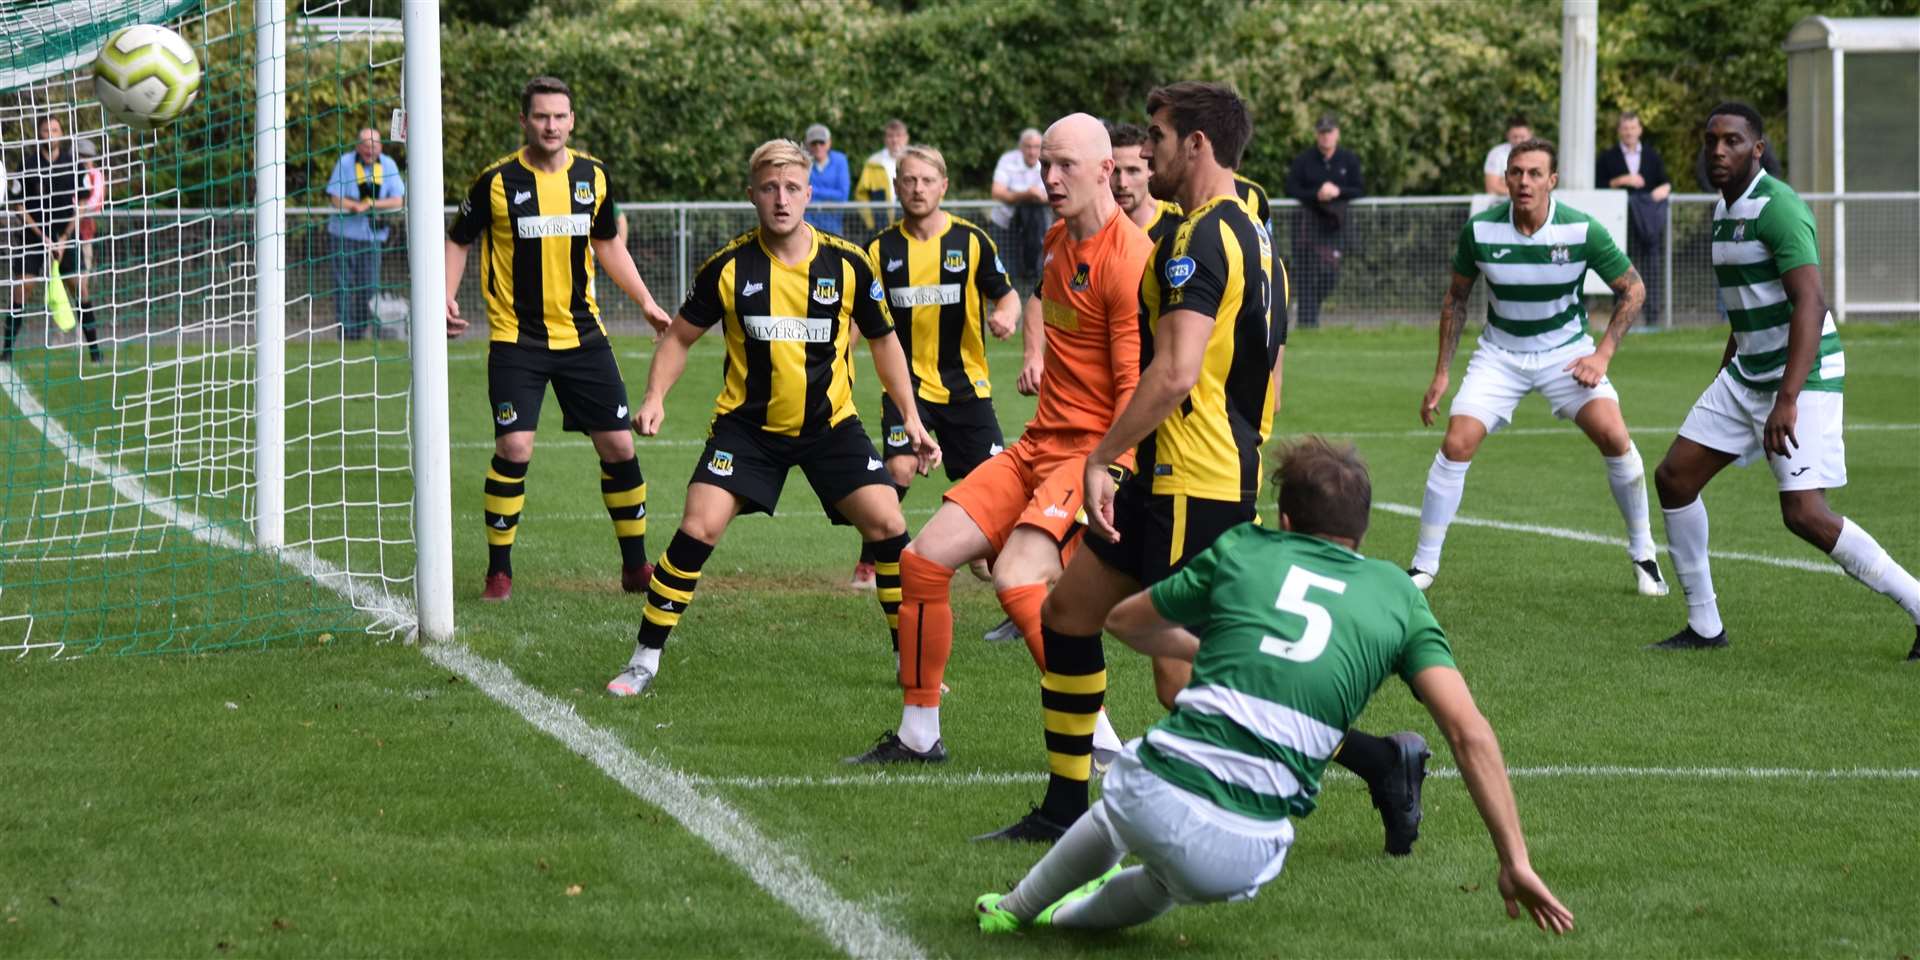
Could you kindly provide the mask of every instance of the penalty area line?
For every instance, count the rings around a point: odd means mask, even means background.
[[[1565,540],[1614,546],[1623,550],[1628,546],[1625,539],[1581,530],[1511,522],[1457,515],[1452,524],[1493,529],[1505,532],[1524,533]],[[1739,560],[1807,572],[1846,576],[1838,564],[1735,551],[1710,550],[1709,557],[1715,560]],[[1418,520],[1422,512],[1418,506],[1388,502],[1375,502],[1374,508],[1383,512]],[[1668,553],[1666,545],[1655,545],[1658,553]]]
[[[744,871],[761,888],[818,928],[832,944],[854,958],[924,957],[924,952],[911,940],[869,910],[843,898],[805,864],[761,832],[733,807],[698,791],[699,780],[644,759],[612,733],[587,723],[566,703],[538,691],[517,678],[505,665],[479,656],[459,643],[426,643],[420,649],[427,658],[457,674],[596,767],[641,800],[667,813],[694,835]]]
[[[1518,780],[1558,780],[1591,779],[1774,782],[1778,781],[1920,781],[1920,768],[1809,768],[1742,766],[1648,766],[1587,764],[1510,767],[1508,777]],[[1049,779],[1045,773],[1036,771],[1020,772],[973,771],[957,774],[928,772],[873,775],[772,776],[691,776],[687,778],[693,784],[749,791],[826,788],[831,789],[912,786],[956,787],[1042,784]],[[1456,780],[1461,778],[1458,768],[1434,767],[1427,772],[1430,779]],[[1328,768],[1326,778],[1332,780],[1358,779],[1344,770]]]

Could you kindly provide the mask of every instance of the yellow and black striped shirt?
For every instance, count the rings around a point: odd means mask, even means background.
[[[1256,182],[1236,172],[1234,175],[1236,195],[1239,203],[1252,219],[1271,235],[1273,229],[1270,199],[1264,188]]]
[[[1271,241],[1273,230],[1269,197],[1263,187],[1256,182],[1235,172],[1236,197],[1240,205],[1254,221],[1264,229]],[[1290,278],[1281,257],[1276,253],[1272,261],[1274,285],[1279,294],[1273,298],[1272,324],[1281,345],[1285,345],[1288,327],[1288,311],[1290,304]],[[1180,205],[1171,201],[1155,201],[1159,206],[1155,218],[1146,228],[1150,238],[1156,242],[1176,229],[1181,217]]]
[[[1270,238],[1239,203],[1222,195],[1185,217],[1173,234],[1158,242],[1141,282],[1141,369],[1151,364],[1160,318],[1175,311],[1190,310],[1214,318],[1197,384],[1179,406],[1138,448],[1138,468],[1157,494],[1179,494],[1224,501],[1242,501],[1256,496],[1260,483],[1260,449],[1271,429],[1271,371],[1280,342],[1273,320],[1273,253]]]
[[[1144,228],[1149,238],[1157,245],[1159,241],[1177,228],[1182,216],[1179,204],[1173,201],[1161,200],[1153,200],[1156,206],[1154,218]]]
[[[492,342],[513,343],[523,347],[564,350],[608,342],[594,294],[595,258],[589,239],[611,240],[617,235],[617,218],[604,165],[591,156],[568,149],[565,170],[551,173],[534,169],[522,150],[491,163],[473,182],[448,235],[462,246],[482,240],[480,280],[486,303]]]
[[[726,352],[722,386],[714,411],[771,433],[790,437],[810,435],[840,423],[856,413],[852,397],[854,328],[870,340],[893,331],[882,287],[864,250],[837,236],[811,228],[812,245],[805,261],[791,267],[769,253],[757,228],[735,238],[701,266],[679,314],[689,322],[704,328],[724,321]]]
[[[991,304],[1013,290],[993,242],[981,228],[949,213],[947,228],[938,236],[924,242],[910,235],[903,224],[895,224],[878,235],[867,247],[898,322],[897,333],[909,363],[916,396],[930,403],[954,403],[992,396],[984,339],[984,322]]]

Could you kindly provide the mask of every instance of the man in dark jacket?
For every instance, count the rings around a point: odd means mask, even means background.
[[[1345,226],[1348,204],[1364,195],[1364,180],[1360,161],[1354,153],[1339,147],[1340,131],[1336,114],[1324,112],[1315,125],[1316,145],[1293,159],[1284,185],[1285,193],[1301,203],[1304,212],[1295,225],[1291,269],[1297,288],[1298,328],[1318,327],[1320,303],[1330,295],[1337,281],[1346,242]]]
[[[1641,140],[1643,127],[1636,113],[1630,111],[1621,113],[1617,126],[1618,144],[1601,152],[1597,160],[1595,182],[1609,189],[1628,189],[1628,258],[1644,277],[1647,293],[1644,311],[1645,323],[1657,326],[1661,321],[1661,293],[1666,279],[1659,261],[1667,223],[1668,199],[1672,186],[1659,153]]]

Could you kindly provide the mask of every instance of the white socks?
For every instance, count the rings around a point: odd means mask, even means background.
[[[1663,509],[1672,560],[1676,576],[1682,587],[1688,606],[1688,625],[1700,636],[1709,638],[1720,635],[1724,629],[1717,608],[1708,555],[1709,523],[1703,500],[1697,497],[1692,503],[1677,509]]]
[[[1622,457],[1604,457],[1611,491],[1625,523],[1629,542],[1628,550],[1631,560],[1638,561],[1654,559],[1655,551],[1650,529],[1648,504],[1642,458],[1636,447],[1630,444],[1629,450]]]
[[[1916,624],[1920,624],[1920,582],[1891,558],[1873,538],[1850,520],[1843,517],[1841,530],[1830,556],[1850,575],[1872,589],[1894,600],[1912,617]]]
[[[1441,551],[1447,531],[1457,512],[1463,495],[1465,477],[1472,461],[1457,463],[1447,459],[1442,452],[1436,452],[1428,477],[1422,504],[1418,540],[1411,567],[1430,573],[1438,573]]]
[[[915,751],[925,753],[940,739],[939,707],[903,706],[903,715],[897,735],[906,746]]]
[[[629,666],[639,666],[654,674],[659,672],[662,649],[643,646],[637,644],[634,652],[629,662]]]
[[[1124,746],[1113,727],[1104,708],[1097,713],[1095,730],[1093,736],[1092,746],[1095,751],[1109,751],[1119,752]]]
[[[1172,909],[1177,903],[1164,885],[1140,866],[1133,866],[1122,871],[1090,897],[1065,905],[1052,916],[1052,925],[1057,927],[1087,929],[1114,929],[1145,923]]]
[[[1080,818],[1000,903],[1001,908],[1030,923],[1041,911],[1082,884],[1105,873],[1121,859],[1125,852],[1098,802]],[[1162,883],[1150,876],[1142,866],[1126,868],[1091,896],[1061,907],[1051,918],[1053,926],[1089,929],[1112,929],[1143,923],[1171,910],[1177,903]]]

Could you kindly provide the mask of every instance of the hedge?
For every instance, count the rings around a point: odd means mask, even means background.
[[[1146,91],[1171,79],[1204,78],[1233,82],[1251,101],[1256,132],[1242,169],[1277,192],[1290,158],[1311,144],[1311,120],[1325,109],[1341,113],[1344,143],[1362,157],[1375,195],[1457,193],[1476,188],[1480,161],[1512,111],[1527,113],[1541,136],[1556,136],[1561,9],[1557,2],[1293,2],[1289,0],[925,0],[877,5],[869,0],[686,3],[681,0],[549,0],[508,23],[448,23],[442,48],[448,200],[454,200],[480,166],[518,146],[517,89],[539,72],[562,76],[577,90],[575,143],[609,163],[619,200],[734,199],[742,197],[744,159],[756,143],[824,121],[855,165],[878,145],[882,123],[895,115],[948,156],[956,195],[984,196],[996,156],[1013,146],[1018,131],[1075,110],[1139,122]],[[1604,129],[1618,109],[1635,108],[1676,174],[1686,169],[1706,111],[1720,99],[1746,99],[1767,116],[1774,141],[1786,142],[1786,31],[1803,16],[1913,16],[1916,0],[1665,0],[1603,6],[1600,21],[1600,107]],[[386,113],[399,99],[398,49],[376,49],[377,71],[334,72],[368,53],[363,44],[338,51],[304,48],[290,61],[291,114],[316,121],[292,147],[294,189],[323,184],[327,169],[364,122],[385,128]],[[212,116],[181,128],[202,160],[184,177],[245,175],[249,165],[242,133]],[[220,88],[204,98],[208,109],[249,97],[246,74],[211,72]],[[219,55],[243,56],[236,43]]]

